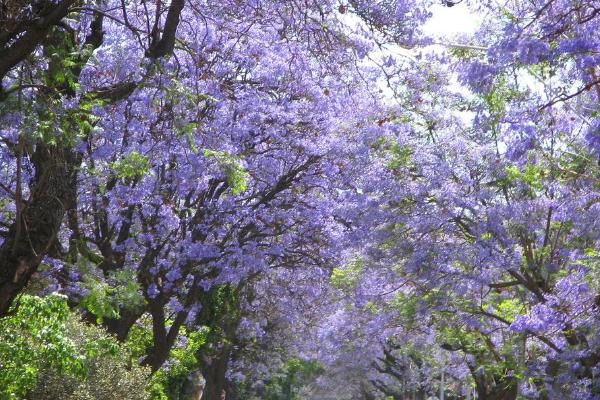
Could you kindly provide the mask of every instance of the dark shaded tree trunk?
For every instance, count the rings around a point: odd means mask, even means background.
[[[116,319],[108,319],[103,323],[107,331],[115,335],[120,342],[124,342],[127,338],[128,334],[130,330],[136,322],[144,313],[145,309],[135,310],[130,310],[123,307],[120,311],[120,318]]]
[[[503,377],[495,376],[493,380],[486,376],[481,376],[474,373],[473,377],[475,380],[478,399],[483,400],[516,400],[518,392],[518,380],[511,377]]]
[[[74,189],[69,186],[77,172],[77,168],[79,160],[76,154],[70,149],[57,146],[46,146],[42,144],[38,144],[31,160],[36,170],[30,196],[27,202],[17,200],[17,215],[9,230],[7,237],[0,247],[0,317],[7,315],[14,300],[27,284],[32,276],[37,270],[43,258],[48,252],[55,241],[66,211],[66,204],[72,204]]]
[[[153,373],[160,369],[169,356],[170,351],[174,344],[182,322],[179,316],[176,318],[180,321],[174,321],[170,328],[167,328],[164,306],[165,301],[160,296],[155,299],[147,298],[150,313],[152,317],[152,329],[153,345],[146,357],[141,364],[150,366]]]
[[[208,359],[205,358],[202,362],[201,371],[206,380],[206,384],[202,400],[219,400],[223,390],[227,390],[227,383],[226,374],[228,367],[229,358],[231,350],[229,345],[224,345],[219,352]]]
[[[203,398],[203,394],[206,383],[206,381],[200,371],[196,370],[190,372],[183,383],[181,388],[181,392],[179,396],[179,400],[200,400]]]
[[[227,285],[220,287],[213,287],[208,291],[199,293],[199,300],[203,304],[203,308],[196,321],[200,325],[207,326],[211,328],[208,344],[199,349],[197,356],[202,374],[206,380],[206,384],[202,400],[220,400],[223,390],[233,393],[229,385],[226,375],[236,340],[236,334],[241,317],[239,301],[239,287],[235,288]]]

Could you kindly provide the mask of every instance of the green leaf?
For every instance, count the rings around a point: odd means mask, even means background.
[[[124,156],[122,160],[112,163],[111,167],[118,178],[140,178],[146,175],[150,170],[151,165],[148,158],[136,151],[132,151]]]
[[[206,158],[214,158],[218,163],[226,177],[226,181],[234,195],[241,193],[247,190],[247,181],[249,177],[248,173],[242,165],[240,157],[228,153],[224,151],[216,151],[208,149],[204,149],[203,153]]]

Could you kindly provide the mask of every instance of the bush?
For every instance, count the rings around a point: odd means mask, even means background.
[[[147,388],[150,376],[150,370],[139,366],[132,359],[129,351],[101,328],[84,323],[77,314],[69,310],[66,298],[56,293],[45,297],[23,295],[19,302],[19,306],[14,315],[0,320],[0,399],[19,399],[25,397],[32,400],[51,399],[69,400],[118,399],[148,399]]]

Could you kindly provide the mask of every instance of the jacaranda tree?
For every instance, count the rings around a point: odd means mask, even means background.
[[[0,317],[12,319],[30,296],[60,291],[87,322],[103,326],[134,353],[164,388],[148,390],[155,399],[185,390],[187,376],[205,376],[204,398],[217,399],[224,390],[230,398],[309,396],[362,398],[445,395],[461,399],[474,390],[481,399],[599,399],[598,282],[599,200],[600,3],[594,0],[496,1],[367,1],[41,0],[30,2],[14,0],[0,4]],[[452,39],[426,37],[421,29],[434,5],[466,9],[484,21],[476,34]]]

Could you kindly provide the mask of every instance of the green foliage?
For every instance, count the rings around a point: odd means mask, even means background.
[[[318,361],[314,360],[304,360],[297,358],[292,358],[285,363],[282,369],[269,383],[266,387],[265,394],[263,397],[264,400],[301,400],[306,398],[300,394],[302,387],[308,384],[319,375],[325,371]]]
[[[111,167],[118,178],[140,178],[147,174],[150,170],[150,163],[148,158],[136,151],[132,151],[126,155],[119,161],[111,163]]]
[[[80,306],[96,316],[99,324],[104,318],[118,318],[120,314],[119,311],[121,308],[134,309],[143,305],[145,301],[142,294],[140,285],[135,276],[135,271],[128,269],[125,269],[113,272],[110,272],[108,281],[96,277],[92,274],[84,274],[84,279],[83,286],[89,290],[80,302]]]
[[[413,162],[412,157],[415,151],[409,146],[403,145],[385,138],[379,138],[372,146],[378,156],[383,157],[386,161],[386,167],[392,171],[395,171],[402,168],[409,168],[413,166]]]
[[[47,60],[47,67],[41,74],[40,90],[36,99],[36,103],[25,100],[20,96],[10,96],[0,102],[0,113],[16,109],[22,111],[25,116],[22,133],[26,140],[27,152],[32,154],[34,145],[41,142],[47,146],[55,146],[72,147],[92,132],[98,119],[92,113],[92,108],[104,104],[101,100],[83,96],[75,101],[75,94],[80,92],[79,77],[79,72],[81,68],[90,57],[93,50],[89,45],[81,49],[75,44],[72,35],[56,28],[50,32],[43,46],[43,52]],[[16,83],[8,87],[8,92],[18,89],[22,83]]]
[[[117,318],[119,315],[118,308],[115,307],[110,297],[110,293],[113,289],[105,282],[97,281],[93,281],[93,283],[88,285],[89,292],[83,297],[80,305],[97,317],[97,322],[101,323],[104,318]]]
[[[189,117],[197,115],[206,112],[212,104],[218,102],[217,98],[204,93],[197,94],[188,86],[181,82],[175,77],[171,77],[171,82],[166,88],[165,99],[170,103],[171,107],[179,107],[185,109],[185,117],[181,117],[181,114],[177,113],[173,116],[175,128],[180,138],[185,138],[188,146],[192,152],[197,153],[198,151],[194,137],[194,132],[199,125],[198,120],[190,120]],[[157,102],[161,100],[154,100]]]
[[[27,116],[25,120],[25,124],[29,129],[25,130],[30,133],[26,134],[26,146],[29,153],[33,153],[33,147],[35,143],[42,143],[47,146],[56,146],[71,147],[75,145],[82,139],[94,131],[94,126],[99,119],[91,114],[91,109],[96,105],[101,104],[98,100],[81,99],[77,105],[67,105],[63,103],[67,100],[63,98],[50,97],[43,99],[43,107],[35,107],[27,111]],[[21,106],[21,108],[29,109],[29,106]]]
[[[177,399],[181,391],[182,386],[190,372],[198,368],[198,361],[197,357],[198,351],[206,342],[209,331],[206,327],[191,331],[182,326],[179,335],[181,341],[171,349],[168,361],[168,367],[156,371],[152,376],[149,388],[149,400],[158,400]],[[152,321],[148,315],[143,315],[131,329],[128,335],[126,343],[128,348],[132,351],[134,358],[138,359],[144,357],[153,344],[152,329]],[[173,322],[168,320],[167,324]]]
[[[190,149],[193,153],[197,153],[198,149],[195,143],[193,133],[196,128],[197,128],[198,124],[197,122],[188,122],[180,128],[180,132],[182,132],[186,139],[188,145]]]
[[[84,323],[73,317],[66,326],[70,339],[78,350],[84,354],[85,360],[85,375],[83,379],[51,369],[41,371],[36,388],[28,395],[31,400],[57,399],[72,400],[118,400],[122,399],[135,400],[145,400],[149,397],[147,389],[151,371],[146,367],[140,367],[127,350],[118,343],[116,339],[106,333],[102,328]]]
[[[467,46],[463,47],[461,46],[457,46],[455,47],[450,47],[449,50],[450,53],[453,57],[461,59],[468,60],[472,59],[478,56],[481,52],[481,50],[470,48]]]
[[[491,86],[489,90],[482,95],[482,100],[490,116],[489,125],[489,129],[492,131],[496,131],[498,125],[506,113],[507,104],[521,95],[517,89],[511,86],[509,81],[504,75],[499,75]]]
[[[29,296],[23,296],[19,299],[18,308],[14,315],[0,320],[0,398],[15,399],[19,398],[35,386],[40,370],[47,366],[79,376],[84,376],[84,366],[73,345],[65,334],[66,323],[70,313],[65,298],[59,295],[51,295],[44,298]]]
[[[517,361],[514,350],[519,348],[519,341],[522,339],[518,336],[506,339],[501,346],[496,346],[488,335],[481,331],[468,328],[462,325],[456,325],[449,323],[444,323],[448,319],[437,321],[440,325],[436,332],[436,340],[446,348],[454,351],[459,350],[464,353],[472,355],[477,361],[477,365],[481,368],[481,372],[487,374],[495,380],[511,376],[519,379],[523,378],[525,366]],[[504,312],[510,314],[515,313],[517,306],[509,300],[500,302],[497,309],[500,314]]]
[[[234,195],[244,192],[247,188],[247,182],[249,175],[245,168],[242,166],[240,158],[237,156],[232,155],[224,151],[217,151],[206,149],[204,151],[204,156],[208,158],[214,158],[222,169],[226,177],[226,181]]]
[[[126,342],[127,346],[132,353],[133,357],[138,358],[138,359],[144,357],[153,344],[152,329],[152,321],[149,314],[143,314],[138,320],[129,330]]]
[[[409,294],[404,293],[400,293],[390,302],[390,306],[396,310],[408,330],[412,328],[416,320],[415,319],[417,315],[417,305],[418,305],[416,296]]]
[[[56,293],[45,297],[24,295],[20,298],[18,307],[13,315],[0,320],[0,399],[19,399],[25,396],[31,400],[57,398],[68,400],[99,399],[144,399],[150,371],[133,364],[129,352],[101,328],[89,325],[81,321],[77,315],[69,310],[66,298]]]
[[[184,338],[182,344],[173,348],[170,353],[169,361],[169,365],[167,369],[161,369],[153,375],[150,396],[150,400],[175,399],[181,392],[182,386],[191,371],[198,367],[197,353],[200,347],[204,345],[206,341],[208,330],[202,329],[195,331],[189,331],[183,328],[180,336]]]
[[[338,289],[351,289],[355,287],[358,281],[359,275],[363,268],[363,261],[361,257],[356,257],[346,264],[340,267],[333,269],[330,279],[331,285]]]
[[[412,156],[414,152],[413,149],[408,146],[402,146],[397,143],[390,144],[388,151],[389,155],[389,159],[386,165],[389,169],[394,170],[404,167],[409,166],[412,160]]]
[[[169,85],[166,89],[166,99],[174,106],[184,103],[185,108],[191,113],[196,111],[200,105],[205,106],[218,102],[218,99],[206,93],[193,93],[190,88],[175,77],[172,77]]]
[[[538,164],[527,163],[522,169],[514,165],[508,166],[505,168],[507,180],[512,183],[519,181],[535,189],[539,190],[543,187],[542,180],[545,175],[543,167]]]
[[[498,178],[494,183],[495,186],[501,187],[506,190],[511,189],[516,190],[516,194],[526,197],[531,198],[535,197],[539,192],[544,190],[546,180],[550,173],[546,166],[536,163],[529,162],[521,167],[512,164],[504,167],[503,171],[499,174]]]
[[[503,318],[508,321],[513,321],[517,316],[522,314],[525,310],[523,305],[518,299],[510,298],[506,298],[502,297],[496,302],[495,307],[495,314]]]
[[[45,76],[45,86],[71,90],[74,91],[79,90],[78,77],[73,68],[78,66],[81,55],[79,51],[73,51],[75,47],[72,36],[59,31],[55,29],[49,36],[48,42],[44,48],[45,55],[49,58],[48,67]]]
[[[149,378],[149,369],[136,366],[128,367],[126,363],[117,357],[100,357],[93,364],[85,380],[81,380],[70,375],[58,374],[54,371],[49,371],[41,376],[39,383],[29,396],[29,400],[45,400],[50,399],[73,400],[144,400],[148,399],[147,383]]]

